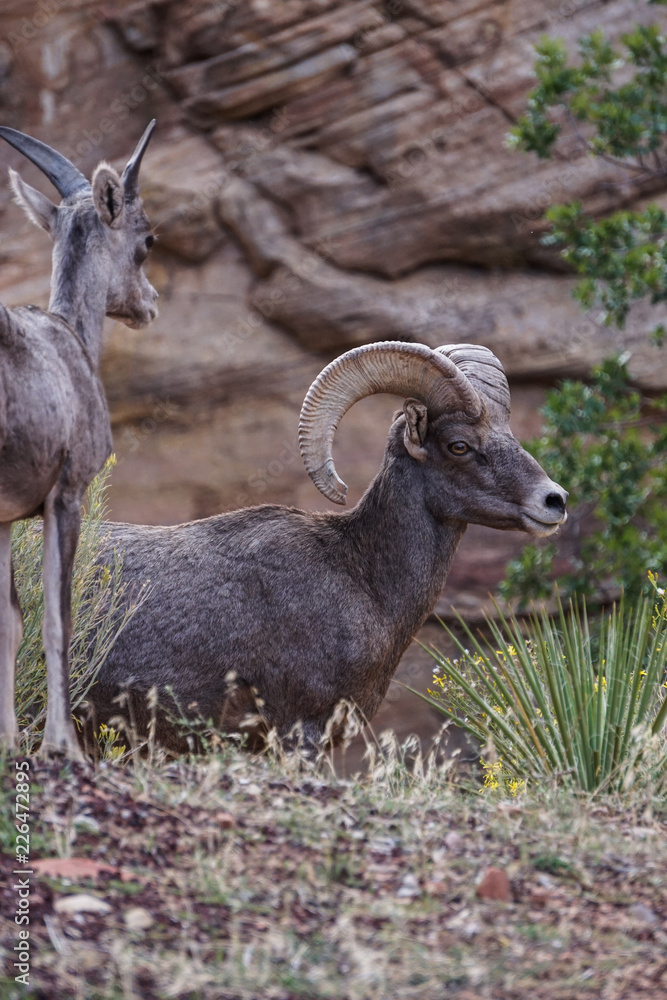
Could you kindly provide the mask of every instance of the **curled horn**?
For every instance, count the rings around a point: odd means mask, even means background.
[[[90,185],[87,179],[68,159],[46,144],[12,128],[0,126],[0,136],[25,156],[45,174],[54,186],[63,199],[82,191],[90,191]]]
[[[437,352],[449,357],[468,378],[474,387],[483,397],[492,418],[497,423],[509,422],[510,415],[510,391],[502,364],[488,348],[482,346],[469,344],[455,344],[438,347]]]
[[[347,487],[336,474],[332,454],[333,441],[336,429],[343,415],[358,400],[375,393],[393,393],[406,397],[414,397],[426,405],[430,419],[435,419],[446,412],[462,412],[473,418],[479,416],[483,406],[478,393],[466,376],[447,355],[440,354],[425,345],[390,341],[371,344],[353,349],[330,363],[320,374],[309,389],[302,407],[299,428],[299,441],[301,454],[310,477],[321,492],[335,503],[344,504]]]
[[[122,179],[124,185],[126,201],[132,201],[138,194],[138,175],[142,159],[156,124],[156,120],[154,118],[145,129],[130,159],[123,170]]]

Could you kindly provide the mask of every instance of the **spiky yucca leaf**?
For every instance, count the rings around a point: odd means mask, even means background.
[[[461,654],[455,661],[433,648],[427,649],[437,662],[433,688],[426,699],[484,745],[493,744],[506,772],[520,778],[567,780],[588,791],[603,788],[618,790],[643,777],[667,782],[667,601],[656,585],[659,603],[645,598],[636,608],[627,608],[623,600],[597,620],[589,620],[585,604],[570,604],[567,612],[559,601],[557,615],[551,617],[542,609],[523,621],[498,613],[498,620],[487,619],[485,631],[490,638],[477,637],[460,618],[468,648],[442,623]]]

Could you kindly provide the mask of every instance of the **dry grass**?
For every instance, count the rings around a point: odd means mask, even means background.
[[[107,511],[106,497],[109,475],[116,461],[113,455],[88,489],[74,567],[72,592],[73,638],[70,653],[70,673],[72,705],[75,713],[85,697],[112,645],[148,592],[147,585],[131,594],[122,579],[122,560],[116,557],[103,566],[99,564],[100,550],[107,532],[103,519]],[[18,652],[16,682],[16,705],[21,735],[21,749],[32,753],[40,741],[46,713],[47,686],[45,657],[41,635],[44,609],[42,570],[42,520],[37,518],[18,522],[12,528],[12,547],[16,584],[23,613],[23,638]]]
[[[0,978],[0,993],[9,1000],[21,997],[196,1000],[318,998],[369,1000],[454,997],[482,1000],[646,1000],[667,994],[667,818],[650,796],[598,799],[545,789],[511,800],[454,786],[449,771],[409,772],[398,749],[388,745],[366,777],[343,781],[293,761],[254,757],[229,748],[196,760],[141,760],[92,768],[31,761],[31,856],[93,859],[109,866],[90,879],[73,864],[68,877],[43,874],[31,877],[31,990]],[[7,819],[13,800],[14,761],[5,761],[3,773],[2,870],[12,871],[13,826]],[[478,884],[490,865],[508,875],[511,899],[505,902],[477,898]],[[106,914],[58,912],[57,900],[86,891],[108,903]],[[12,951],[15,928],[7,922],[1,935],[6,957]],[[15,900],[9,882],[3,890],[3,913],[12,913]]]

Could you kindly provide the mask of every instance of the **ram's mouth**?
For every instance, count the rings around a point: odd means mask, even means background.
[[[128,315],[116,313],[110,313],[106,315],[115,322],[119,322],[133,330],[144,329],[157,315],[157,309],[153,309],[147,314],[143,315]]]
[[[540,537],[546,537],[555,533],[558,529],[567,519],[567,513],[563,514],[558,521],[544,521],[522,511],[522,521],[525,530],[531,534]]]

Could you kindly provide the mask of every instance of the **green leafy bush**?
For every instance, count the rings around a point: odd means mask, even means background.
[[[107,480],[116,459],[110,459],[104,469],[91,485],[88,492],[74,568],[72,592],[73,634],[71,649],[71,695],[74,712],[85,697],[114,641],[143,597],[139,592],[126,607],[127,586],[121,582],[121,561],[117,558],[105,565],[99,565],[100,550],[105,536],[105,524]],[[16,703],[19,725],[26,750],[30,753],[40,736],[45,717],[47,693],[46,666],[41,634],[43,615],[42,556],[42,519],[20,521],[14,526],[12,540],[15,580],[24,618],[24,633],[17,660]]]
[[[558,587],[566,595],[587,593],[605,601],[616,596],[622,588],[630,599],[650,590],[645,569],[652,566],[663,579],[667,572],[667,424],[667,396],[652,401],[648,412],[641,394],[632,387],[625,358],[611,358],[593,370],[590,384],[569,380],[548,394],[543,411],[543,435],[526,445],[555,480],[565,484],[577,503],[570,514],[576,546],[566,563],[559,563]],[[557,545],[534,543],[524,547],[520,557],[510,562],[500,592],[507,600],[518,598],[520,608],[532,601],[554,595],[553,574]]]
[[[616,49],[598,31],[579,39],[579,64],[571,66],[562,40],[544,37],[536,47],[538,86],[530,93],[526,111],[508,135],[509,146],[547,158],[551,157],[565,124],[589,154],[611,161],[625,171],[632,182],[667,176],[667,43],[658,26],[639,26],[622,37],[622,48]],[[640,212],[621,211],[599,221],[586,216],[579,202],[551,207],[545,215],[552,224],[543,244],[562,248],[562,255],[582,279],[574,293],[584,307],[602,306],[605,321],[623,328],[632,300],[648,297],[653,304],[667,299],[667,214],[655,205]],[[653,333],[659,343],[666,333],[660,325]],[[613,85],[619,75],[623,82]]]
[[[621,211],[597,222],[585,216],[579,202],[569,205],[553,207],[545,213],[552,224],[550,232],[542,240],[543,244],[563,247],[562,256],[582,278],[576,287],[574,294],[584,308],[601,307],[605,324],[624,327],[632,301],[648,297],[653,305],[667,299],[667,216],[663,210],[652,205],[642,212]],[[661,345],[666,335],[662,323],[650,333],[656,345]]]
[[[461,655],[455,661],[429,648],[438,666],[427,701],[469,733],[483,748],[493,748],[501,767],[488,759],[488,749],[480,760],[485,773],[485,786],[515,794],[522,781],[567,783],[589,792],[598,789],[621,791],[640,781],[663,787],[667,781],[667,600],[652,577],[659,602],[645,597],[633,611],[622,601],[599,620],[589,620],[585,605],[571,604],[567,614],[560,603],[555,619],[542,610],[523,622],[500,615],[498,622],[487,619],[488,640],[476,637],[461,619],[468,648],[447,628]]]
[[[564,125],[553,113],[554,107],[563,109],[567,123],[576,131],[593,154],[618,161],[631,172],[662,172],[667,126],[667,45],[658,25],[638,26],[622,37],[622,48],[614,48],[599,30],[581,37],[578,43],[579,59],[576,65],[570,65],[563,40],[544,37],[536,47],[537,58],[535,68],[538,85],[530,94],[526,113],[520,117],[510,134],[509,144],[535,153],[542,158],[550,156]],[[621,83],[614,84],[621,70]]]
[[[623,586],[630,598],[646,590],[646,571],[649,567],[663,575],[667,567],[667,486],[664,468],[667,435],[663,425],[667,404],[665,398],[648,401],[633,389],[625,358],[610,358],[592,373],[590,383],[568,381],[547,396],[542,435],[528,447],[571,494],[570,517],[577,549],[557,580],[562,591],[594,594],[603,601]],[[510,134],[509,145],[549,158],[564,130],[591,155],[611,161],[626,171],[630,181],[667,177],[667,43],[658,25],[635,27],[615,47],[598,31],[580,38],[578,59],[571,63],[563,41],[544,37],[536,48],[536,87],[529,96],[527,109]],[[598,221],[586,216],[580,203],[552,207],[546,214],[551,226],[542,243],[557,247],[580,279],[574,294],[584,308],[601,307],[605,323],[623,328],[632,302],[645,298],[654,304],[667,301],[667,213],[653,205],[640,212],[620,211]],[[505,598],[519,598],[522,603],[551,595],[557,546],[529,546],[510,564],[501,591]],[[654,342],[661,344],[667,332],[660,323],[650,332]],[[587,532],[592,516],[596,523],[591,536],[579,531],[585,523]]]

